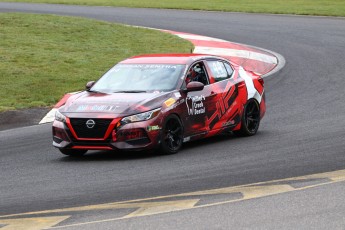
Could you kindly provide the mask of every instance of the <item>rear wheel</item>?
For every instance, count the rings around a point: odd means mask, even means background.
[[[161,136],[160,153],[163,154],[173,154],[177,153],[180,149],[182,145],[183,141],[183,127],[181,122],[178,116],[177,116],[173,114],[169,116],[168,116],[164,123],[162,130]]]
[[[258,130],[260,123],[260,108],[259,104],[255,99],[251,99],[245,105],[241,121],[241,126],[240,130],[234,131],[234,134],[241,136],[251,136],[256,134]]]
[[[84,155],[87,151],[88,150],[83,150],[67,149],[59,149],[59,150],[62,154],[67,155],[73,157],[80,157]]]

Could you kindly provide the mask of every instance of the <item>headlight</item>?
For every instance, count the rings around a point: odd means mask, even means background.
[[[58,109],[55,114],[55,120],[62,122],[65,122],[66,121],[66,117],[61,113],[60,113]]]
[[[143,121],[151,119],[157,116],[159,113],[161,109],[162,108],[158,108],[150,111],[138,114],[126,117],[125,117],[120,121],[127,124],[128,123]]]

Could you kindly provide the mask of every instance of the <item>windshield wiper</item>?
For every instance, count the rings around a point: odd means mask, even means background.
[[[112,93],[144,93],[147,91],[141,90],[126,90],[122,91],[115,91]]]

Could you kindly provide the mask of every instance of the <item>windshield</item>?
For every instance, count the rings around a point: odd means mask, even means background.
[[[165,64],[118,64],[111,69],[100,78],[90,90],[91,91],[102,92],[106,93],[127,92],[144,92],[165,91],[169,91],[175,89],[179,79],[182,75],[185,65]]]

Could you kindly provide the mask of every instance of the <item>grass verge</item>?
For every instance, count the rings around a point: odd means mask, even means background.
[[[235,0],[161,0],[142,0],[138,1],[118,0],[41,0],[0,0],[0,1],[13,2],[49,3],[84,5],[113,6],[122,7],[134,7],[157,8],[179,9],[202,10],[222,11],[241,12],[271,13],[276,14],[289,14],[312,15],[343,16],[345,16],[345,0],[266,0],[243,0],[239,1]]]
[[[97,79],[109,68],[117,62],[131,56],[146,53],[158,53],[191,52],[192,44],[175,36],[152,30],[80,18],[45,15],[11,14],[0,14],[0,111],[36,107],[42,107],[54,105],[65,93],[83,89],[87,81]]]

